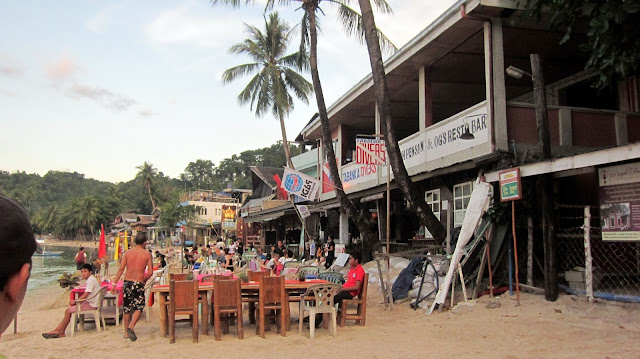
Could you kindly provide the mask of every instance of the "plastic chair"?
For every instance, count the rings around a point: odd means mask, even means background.
[[[275,277],[265,277],[259,279],[258,307],[256,309],[258,314],[258,318],[256,321],[256,334],[260,335],[263,338],[265,338],[265,325],[268,325],[266,311],[277,311],[276,316],[279,316],[280,323],[280,333],[282,336],[286,336],[286,311],[285,307],[288,303],[285,292],[285,288],[284,277],[279,276]]]
[[[363,278],[362,288],[358,296],[352,299],[346,299],[342,300],[340,307],[341,315],[340,322],[340,326],[344,328],[346,320],[355,320],[357,324],[364,326],[366,319],[366,306],[368,283],[369,274],[365,272],[364,280]],[[355,304],[357,309],[355,313],[348,314],[347,309],[349,304]]]
[[[145,303],[146,321],[149,322],[150,320],[152,306],[149,306],[149,299],[152,294],[151,291],[153,287],[156,283],[156,279],[155,277],[151,277],[146,283],[144,288],[145,296]]]
[[[194,344],[198,342],[198,316],[199,302],[198,297],[199,285],[198,281],[178,281],[171,279],[169,287],[169,303],[168,307],[169,329],[170,342],[171,344],[175,343],[175,329],[176,315],[189,315],[192,323],[192,335]]]
[[[344,284],[344,279],[343,275],[339,272],[323,272],[318,274],[318,279],[323,280],[325,280],[332,283],[339,284]]]
[[[79,319],[82,325],[81,330],[84,330],[84,314],[92,314],[96,325],[97,331],[100,332],[101,330],[100,325],[100,321],[102,321],[102,325],[106,331],[106,326],[104,318],[102,315],[103,305],[104,298],[108,287],[103,287],[97,292],[92,294],[84,299],[78,299],[76,302],[76,310],[74,314],[73,324],[71,332],[72,338],[77,328]],[[98,307],[95,309],[83,311],[81,308],[81,304],[90,300],[98,296]]]
[[[214,327],[215,340],[218,341],[222,340],[221,321],[224,321],[223,329],[225,333],[229,333],[229,322],[234,314],[237,324],[238,339],[243,339],[242,299],[241,292],[241,284],[239,279],[233,280],[226,280],[214,279],[213,305]]]
[[[321,313],[331,313],[331,322],[330,331],[334,337],[337,335],[337,312],[334,303],[334,297],[341,291],[341,286],[337,284],[317,284],[309,287],[301,298],[307,299],[309,300],[300,300],[299,319],[299,333],[301,333],[304,314],[305,312],[309,312],[310,338],[314,339],[315,323],[315,315]],[[313,297],[309,296],[313,293]],[[310,303],[314,303],[314,305],[310,305]]]
[[[298,268],[301,264],[300,262],[296,261],[289,261],[284,263],[284,268]]]
[[[298,267],[298,273],[311,274],[318,275],[319,273],[318,267],[312,266],[302,266]]]

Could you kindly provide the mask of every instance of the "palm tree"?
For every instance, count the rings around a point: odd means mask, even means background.
[[[150,163],[145,161],[141,166],[136,167],[139,171],[136,176],[136,178],[148,192],[149,196],[152,206],[152,211],[156,209],[156,204],[154,199],[152,195],[152,188],[154,184],[155,179],[159,171]]]
[[[76,198],[70,201],[62,216],[63,218],[62,223],[65,228],[65,232],[69,233],[70,232],[82,235],[85,235],[87,228],[94,236],[94,229],[98,227],[101,213],[101,208],[99,200],[93,196],[85,196],[87,197]]]
[[[365,255],[373,246],[376,240],[374,233],[369,224],[369,213],[358,208],[342,189],[342,183],[339,175],[336,160],[330,160],[336,158],[332,143],[331,131],[317,64],[317,32],[318,28],[316,16],[317,12],[324,13],[319,5],[323,0],[267,0],[266,9],[272,9],[276,4],[283,5],[293,5],[304,10],[304,14],[300,25],[302,34],[300,48],[300,53],[304,53],[309,45],[309,58],[313,87],[318,107],[318,111],[322,129],[322,138],[325,152],[327,155],[330,173],[334,183],[334,190],[343,210],[354,223],[364,238],[363,242]],[[361,27],[362,23],[360,15],[347,5],[353,0],[324,0],[325,2],[338,7],[338,15],[348,34],[353,34],[362,38]],[[240,6],[241,0],[210,0],[213,5],[221,3],[235,7]],[[385,0],[374,0],[379,9],[384,12],[392,11]],[[384,48],[395,48],[383,33],[379,33],[380,40]],[[244,4],[253,4],[257,0],[244,0]]]
[[[442,243],[446,237],[446,230],[439,220],[433,213],[431,207],[426,203],[424,193],[420,192],[409,176],[402,158],[398,141],[392,123],[390,98],[386,81],[385,71],[379,41],[377,34],[374,16],[370,0],[358,0],[362,14],[362,25],[368,49],[374,84],[374,90],[383,132],[389,159],[397,184],[410,206],[418,216],[420,223],[426,227],[436,240]]]
[[[311,84],[295,70],[308,69],[308,55],[304,51],[285,55],[289,42],[296,33],[295,28],[291,28],[287,23],[279,18],[278,12],[270,13],[268,21],[265,17],[265,33],[255,27],[245,24],[245,30],[249,37],[242,42],[234,45],[229,49],[231,53],[248,55],[254,62],[235,66],[225,71],[222,76],[223,83],[228,83],[236,80],[240,77],[251,74],[255,74],[244,89],[238,96],[238,103],[243,104],[250,103],[251,109],[255,108],[255,115],[260,117],[270,110],[279,119],[286,158],[290,168],[294,168],[291,157],[285,129],[284,118],[293,110],[294,104],[290,91],[299,99],[308,104],[308,94],[313,90]]]
[[[60,207],[54,203],[49,205],[46,209],[41,210],[36,214],[34,222],[40,228],[42,232],[51,232],[59,230],[60,218]]]

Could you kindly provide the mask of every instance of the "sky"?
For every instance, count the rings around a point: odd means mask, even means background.
[[[243,24],[264,28],[264,6],[259,4],[233,9],[223,6],[211,6],[208,0],[101,1],[95,0],[70,1],[2,0],[0,4],[0,85],[0,170],[44,174],[51,170],[78,172],[89,178],[113,182],[132,180],[137,172],[136,167],[148,161],[167,176],[178,177],[189,163],[198,159],[210,160],[216,163],[240,152],[269,146],[282,138],[278,121],[270,114],[257,119],[249,106],[238,105],[237,96],[251,77],[242,78],[231,84],[222,84],[221,75],[225,69],[251,61],[246,57],[230,54],[227,49],[246,38]],[[335,10],[327,4],[319,20],[322,28],[318,44],[318,67],[328,107],[370,72],[366,46],[347,36],[334,18]],[[394,15],[376,14],[376,24],[399,49],[453,4],[454,0],[387,0],[394,10]],[[311,96],[309,104],[298,102],[286,122],[288,139],[293,140],[317,110],[315,97]],[[276,8],[281,16],[294,26],[301,18],[301,11],[291,7]],[[296,51],[299,39],[292,41],[291,52]],[[311,82],[310,73],[304,76]]]

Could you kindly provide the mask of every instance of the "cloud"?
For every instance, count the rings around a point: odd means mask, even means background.
[[[151,117],[156,115],[155,113],[150,110],[146,109],[144,109],[139,111],[139,115],[143,117]]]
[[[93,87],[75,84],[69,88],[68,93],[71,97],[78,98],[87,98],[96,102],[106,108],[118,111],[125,111],[137,103],[134,99],[118,94],[106,89],[98,87]]]
[[[16,97],[19,96],[15,93],[11,91],[4,89],[0,88],[0,95],[3,95],[9,97]]]
[[[105,32],[106,28],[112,21],[114,15],[125,7],[126,1],[121,3],[112,5],[104,8],[98,13],[92,17],[84,21],[84,25],[91,31],[99,34],[103,34]]]
[[[216,16],[216,12],[212,11],[209,6],[205,16],[194,4],[188,4],[179,8],[165,11],[159,14],[144,30],[145,36],[153,43],[165,45],[174,45],[185,44],[204,48],[227,47],[228,43],[225,40],[226,35],[236,33],[242,33],[242,22],[251,22],[246,20],[240,21],[237,17],[231,16]]]
[[[80,72],[81,68],[76,64],[71,59],[67,57],[63,57],[50,65],[46,69],[46,73],[49,78],[55,81],[62,81],[73,76],[73,75]]]
[[[10,65],[3,65],[1,66],[0,67],[0,73],[8,77],[21,77],[24,73],[24,69],[18,66]]]

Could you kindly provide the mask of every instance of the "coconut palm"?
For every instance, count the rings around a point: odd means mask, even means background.
[[[230,53],[248,55],[254,62],[244,64],[233,67],[225,71],[222,76],[223,83],[232,82],[245,75],[255,74],[246,86],[238,96],[238,103],[243,104],[250,103],[251,110],[255,109],[256,116],[260,117],[269,111],[279,119],[285,153],[289,167],[293,168],[285,127],[284,119],[294,109],[294,100],[290,93],[294,93],[296,97],[305,103],[308,103],[308,95],[312,90],[312,85],[295,70],[308,70],[308,56],[306,52],[297,52],[286,55],[287,46],[296,33],[296,29],[291,27],[274,12],[265,19],[265,29],[264,33],[258,28],[245,24],[245,30],[249,37],[242,42],[234,45],[230,48]]]
[[[446,234],[445,228],[433,213],[431,207],[426,203],[424,193],[420,191],[410,178],[404,164],[396,135],[392,123],[390,98],[386,81],[385,71],[379,41],[377,34],[374,16],[370,0],[358,0],[362,14],[362,26],[368,49],[374,85],[374,90],[381,120],[381,125],[385,141],[390,164],[393,171],[395,180],[405,199],[418,216],[420,223],[426,227],[433,236],[435,240],[441,243],[445,240]]]
[[[42,232],[48,232],[57,231],[59,227],[60,221],[60,209],[58,205],[52,202],[46,209],[41,210],[36,214],[34,222]]]
[[[93,238],[95,228],[99,227],[99,220],[101,213],[101,206],[99,200],[93,196],[85,196],[87,197],[76,198],[70,201],[62,216],[62,222],[65,232],[83,235],[89,230]]]
[[[266,9],[271,9],[276,5],[293,5],[304,10],[304,14],[301,23],[301,41],[300,50],[303,54],[308,45],[309,51],[309,58],[313,87],[318,107],[318,112],[322,129],[322,135],[324,150],[327,155],[330,173],[334,184],[334,189],[341,206],[347,215],[354,223],[364,238],[365,252],[370,249],[376,239],[373,231],[371,230],[368,211],[361,211],[346,194],[343,189],[337,166],[335,154],[332,144],[332,138],[328,115],[318,71],[317,56],[317,33],[318,27],[316,13],[324,13],[320,7],[322,0],[267,0]],[[348,34],[355,35],[359,39],[363,39],[363,25],[361,15],[347,5],[354,0],[324,0],[328,4],[337,6],[339,19]],[[242,4],[253,4],[257,0],[210,0],[213,5],[224,4],[236,7]],[[380,32],[376,30],[382,47],[386,49],[394,49],[393,44]],[[380,11],[390,13],[391,9],[385,0],[374,0],[375,4]]]
[[[135,167],[139,170],[136,176],[136,178],[148,192],[149,196],[152,206],[152,211],[156,209],[156,203],[152,195],[152,188],[154,184],[156,176],[158,175],[158,170],[150,163],[145,161],[142,165]]]

